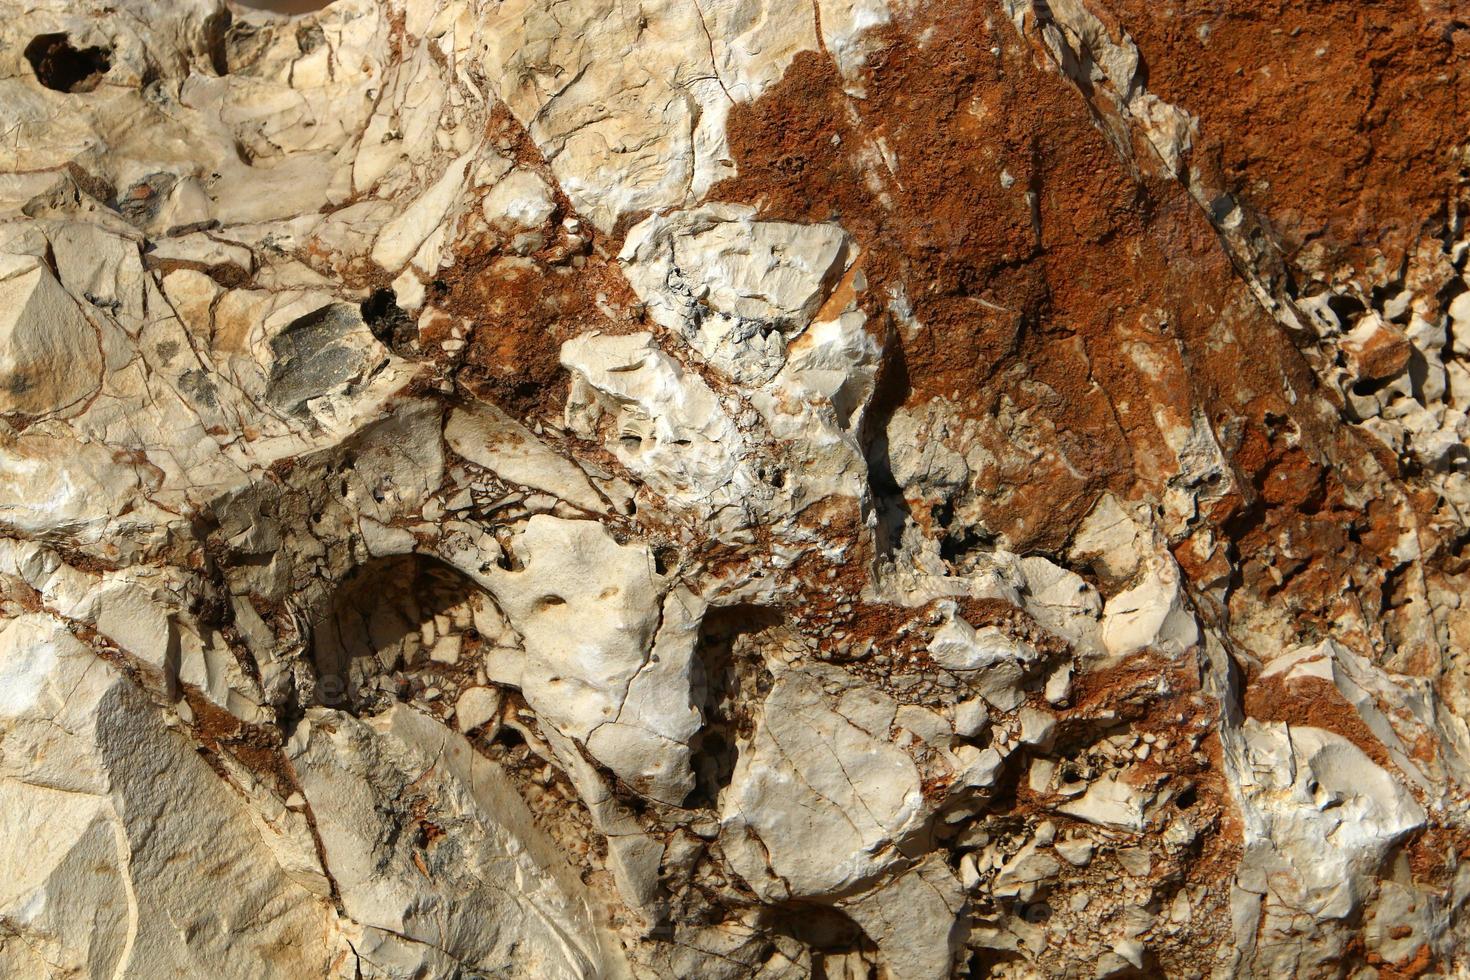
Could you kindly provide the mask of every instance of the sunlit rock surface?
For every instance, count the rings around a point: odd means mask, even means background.
[[[340,0],[270,12],[200,0],[0,0],[0,973],[7,977],[675,978],[1456,977],[1470,970],[1470,233],[1470,27],[1445,1],[1175,4],[1138,0],[803,0]]]

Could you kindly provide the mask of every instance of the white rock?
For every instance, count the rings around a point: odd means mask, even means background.
[[[451,162],[433,186],[397,216],[383,226],[372,251],[372,259],[387,272],[398,274],[435,234],[442,237],[448,217],[463,195],[467,168],[472,158],[470,153]],[[438,263],[436,254],[431,261],[425,260],[417,264],[422,272],[433,272],[437,270]]]
[[[845,89],[851,94],[861,95],[864,91],[860,73],[876,43],[871,34],[873,29],[888,24],[891,19],[890,6],[883,0],[819,0],[820,20],[824,45],[835,61],[846,83]]]
[[[1109,656],[1126,657],[1150,648],[1171,657],[1177,657],[1199,640],[1199,631],[1181,582],[1179,568],[1172,558],[1165,556],[1152,560],[1140,584],[1112,597],[1104,606],[1101,637]]]
[[[585,892],[564,853],[534,825],[534,819],[503,771],[475,753],[464,738],[405,705],[366,721],[318,708],[308,715],[307,734],[292,747],[292,757],[346,912],[384,947],[371,954],[392,972],[414,962],[437,968],[456,963],[459,968],[511,977],[592,978],[616,968],[618,957],[596,923]],[[422,817],[401,808],[405,792],[422,801]],[[448,838],[442,845],[423,831],[430,825]]]
[[[170,620],[168,608],[153,598],[145,585],[125,579],[114,579],[88,597],[87,610],[99,633],[116,643],[123,652],[173,679],[178,677],[179,642],[176,628]]]
[[[995,708],[1002,711],[1015,710],[1025,700],[1021,685],[1025,671],[1040,656],[1032,646],[1009,636],[997,627],[989,626],[976,630],[962,619],[952,616],[936,632],[928,647],[930,655],[939,666],[961,673],[980,695]]]
[[[965,904],[964,892],[960,883],[938,855],[930,854],[918,864],[882,887],[857,900],[844,903],[843,909],[877,945],[888,975],[897,980],[944,980],[952,975],[953,963],[960,944],[959,916]]]
[[[1048,712],[1024,706],[1019,713],[1021,725],[1021,740],[1023,744],[1036,747],[1044,751],[1049,750],[1054,740],[1057,721],[1056,716]]]
[[[1025,587],[1024,606],[1027,612],[1043,626],[1065,639],[1083,654],[1093,653],[1099,645],[1097,621],[1102,611],[1102,601],[1096,590],[1078,575],[1039,556],[1020,558],[1019,566],[1024,576]]]
[[[577,739],[630,785],[664,802],[678,805],[693,786],[687,741],[698,725],[698,713],[691,703],[688,657],[692,655],[689,621],[679,622],[683,638],[665,651],[664,659],[652,660],[664,586],[646,545],[619,545],[601,524],[537,515],[529,520],[511,547],[521,566],[512,572],[492,567],[482,575],[524,642],[525,658],[519,677],[521,690],[538,715],[568,737]]]
[[[947,747],[953,732],[952,728],[941,714],[918,705],[902,705],[897,708],[893,724],[911,733],[924,743],[937,748]]]
[[[956,735],[965,738],[973,738],[982,733],[989,725],[988,711],[983,700],[976,698],[963,702],[954,708],[954,730]]]
[[[715,521],[740,523],[759,482],[742,459],[746,441],[706,383],[658,348],[650,335],[604,336],[589,333],[564,344],[561,363],[575,374],[566,410],[569,427],[590,439],[597,433],[604,414],[608,417],[604,444],[626,467],[676,504],[689,507]]]
[[[501,702],[499,692],[493,688],[475,687],[464,691],[456,701],[455,710],[455,721],[461,731],[468,732],[483,726],[498,714]]]
[[[1087,822],[1120,830],[1140,832],[1144,829],[1147,808],[1152,799],[1149,794],[1127,781],[1126,775],[1120,776],[1109,773],[1089,784],[1084,794],[1078,799],[1061,804],[1056,809],[1060,812]]]
[[[98,331],[83,314],[77,304],[43,264],[16,256],[0,256],[0,414],[16,413],[37,416],[59,411],[75,404],[99,387],[102,365]]]
[[[451,410],[444,432],[445,442],[459,455],[498,474],[507,481],[551,493],[580,508],[594,512],[604,512],[608,507],[591,485],[584,471],[569,460],[551,450],[528,429],[495,407],[484,402]]]
[[[1149,547],[1149,537],[1128,508],[1111,493],[1104,493],[1076,533],[1069,551],[1070,560],[1077,565],[1087,564],[1108,582],[1114,584],[1126,583],[1136,573]]]
[[[139,690],[47,616],[29,615],[4,623],[0,638],[0,806],[10,830],[0,848],[0,911],[22,942],[0,946],[0,965],[9,976],[51,976],[59,969],[89,975],[252,977],[266,958],[288,974],[321,976],[346,948],[336,936],[330,903],[302,888],[277,864],[241,802],[200,757],[189,739],[170,730]]]
[[[1470,358],[1470,290],[1459,294],[1450,304],[1447,313],[1455,328],[1451,332],[1453,340],[1453,352],[1461,358]]]
[[[540,0],[510,0],[485,13],[483,66],[492,86],[542,150],[574,207],[602,231],[610,230],[619,216],[641,210],[660,211],[690,203],[732,170],[723,127],[732,99],[751,100],[778,80],[797,51],[818,49],[814,18],[810,9],[764,1],[750,6],[661,4],[641,10],[623,9],[602,0],[578,0],[570,6],[553,8]]]
[[[1027,643],[1012,638],[997,627],[989,626],[976,630],[961,618],[950,618],[936,633],[928,648],[935,662],[948,669],[960,671],[976,670],[1004,663],[1030,664],[1038,658],[1036,650]]]
[[[1470,735],[1439,708],[1430,682],[1422,678],[1393,675],[1336,641],[1328,640],[1288,650],[1269,662],[1261,674],[1262,680],[1278,679],[1290,686],[1297,680],[1314,679],[1332,684],[1387,752],[1399,772],[1421,792],[1432,797],[1445,792],[1442,782],[1447,778],[1463,785],[1470,776],[1465,762],[1470,759]],[[1431,744],[1439,750],[1427,757],[1422,750]],[[1416,754],[1410,746],[1420,746]]]
[[[1064,706],[1071,696],[1073,671],[1071,664],[1064,664],[1048,676],[1043,691],[1043,695],[1046,701],[1053,706]]]
[[[764,847],[731,855],[736,869],[757,892],[803,897],[830,896],[881,871],[900,857],[894,844],[921,826],[923,805],[919,773],[911,758],[889,742],[874,738],[828,706],[820,684],[841,681],[841,672],[816,667],[785,672],[775,681],[751,744],[741,750],[723,808],[721,836],[737,842],[750,835]],[[777,879],[772,881],[763,865],[767,862]]]
[[[1084,867],[1090,863],[1094,850],[1094,844],[1090,839],[1082,837],[1059,840],[1054,845],[1055,851],[1073,866]]]
[[[806,328],[844,268],[850,251],[846,234],[837,225],[802,225],[754,220],[755,208],[714,204],[695,210],[653,216],[631,229],[619,257],[630,284],[647,305],[652,319],[692,346],[707,361],[732,379],[749,384],[761,384],[774,376],[785,361],[787,344]]]
[[[1329,932],[1332,922],[1352,915],[1375,886],[1374,870],[1390,848],[1425,823],[1425,812],[1405,788],[1347,739],[1323,729],[1244,720],[1237,752],[1228,756],[1242,817],[1244,850],[1231,909],[1238,921],[1250,914],[1260,939],[1260,963],[1273,969],[1295,965],[1299,956],[1328,953],[1344,939]],[[1307,947],[1285,942],[1286,933],[1311,935]]]
[[[961,771],[955,775],[954,782],[956,786],[974,789],[986,789],[994,784],[1002,769],[1006,758],[992,745],[981,751],[978,756]]]
[[[509,230],[527,231],[540,228],[550,219],[556,207],[551,190],[543,179],[533,171],[517,169],[500,180],[485,197],[482,208],[488,220]]]
[[[1029,901],[1034,895],[1036,885],[1058,876],[1061,866],[1055,857],[1040,848],[1037,841],[1031,840],[1002,866],[993,883],[994,894],[1005,897],[1019,897],[1024,901]]]

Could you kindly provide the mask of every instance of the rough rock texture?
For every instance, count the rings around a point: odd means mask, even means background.
[[[0,896],[0,973],[7,977],[778,978],[1464,976],[1470,965],[1470,164],[1470,24],[1449,0],[974,0],[342,0],[292,17],[201,0],[0,0]]]

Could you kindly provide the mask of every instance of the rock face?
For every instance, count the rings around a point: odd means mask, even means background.
[[[288,16],[202,0],[0,0],[0,802],[0,973],[7,977],[669,978],[1452,977],[1470,970],[1470,31],[1446,1],[1176,4],[1126,0],[747,0],[344,0]]]

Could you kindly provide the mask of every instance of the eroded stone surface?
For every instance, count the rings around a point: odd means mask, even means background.
[[[778,978],[1456,976],[1468,969],[1470,569],[1470,235],[1465,228],[1470,34],[1447,3],[1161,4],[1122,0],[931,2],[343,0],[290,17],[200,0],[0,0],[0,813],[0,971],[9,976]]]

